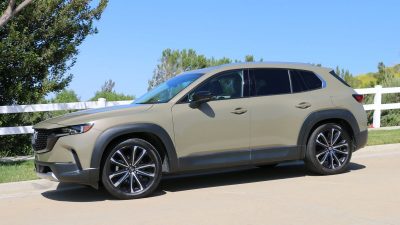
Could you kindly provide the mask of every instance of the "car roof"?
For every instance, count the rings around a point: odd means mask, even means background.
[[[194,70],[184,72],[187,73],[201,73],[206,74],[206,73],[222,71],[234,69],[251,68],[275,68],[296,69],[309,70],[313,71],[318,70],[326,70],[330,71],[333,69],[324,67],[318,66],[308,63],[285,62],[242,62],[240,63],[234,63],[226,64],[210,67]]]

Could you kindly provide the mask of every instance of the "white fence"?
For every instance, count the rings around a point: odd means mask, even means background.
[[[0,114],[14,113],[35,112],[51,111],[66,110],[75,110],[90,109],[99,108],[118,105],[124,105],[132,103],[132,100],[126,101],[111,101],[107,102],[105,98],[99,98],[98,101],[79,102],[67,103],[44,104],[24,105],[4,106],[0,106]],[[7,135],[20,134],[33,133],[32,126],[21,126],[17,127],[0,127],[0,135]]]
[[[358,89],[354,89],[360,94],[374,94],[374,103],[365,105],[364,106],[365,111],[372,110],[374,111],[373,116],[373,128],[379,128],[381,123],[381,112],[382,110],[395,109],[400,109],[400,103],[396,103],[382,104],[382,94],[396,93],[400,93],[400,87],[396,87],[384,88],[383,89],[381,85],[378,85],[373,88]]]
[[[23,105],[5,106],[0,106],[0,114],[14,113],[35,112],[49,111],[66,110],[76,110],[98,108],[109,106],[122,105],[129,104],[133,101],[113,101],[107,102],[105,98],[101,98],[97,101],[81,102],[68,103],[46,104]],[[374,103],[365,105],[364,106],[365,111],[372,110],[374,111],[373,118],[373,128],[380,128],[381,111],[391,109],[400,109],[400,103],[382,104],[382,94],[395,93],[400,93],[400,87],[384,88],[378,85],[373,88],[357,89],[355,90],[360,94],[374,94]],[[33,133],[32,126],[21,126],[17,127],[0,127],[0,135],[7,135],[20,134]]]

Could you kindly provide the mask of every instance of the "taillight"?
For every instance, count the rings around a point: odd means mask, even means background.
[[[354,94],[352,95],[355,100],[360,103],[362,103],[364,98],[364,96],[359,94]]]

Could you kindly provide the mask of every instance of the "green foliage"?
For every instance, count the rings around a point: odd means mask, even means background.
[[[98,6],[94,9],[90,7],[90,1],[86,0],[76,0],[72,1],[64,0],[38,0],[27,7],[0,30],[0,105],[24,104],[35,103],[49,93],[61,90],[68,85],[72,78],[72,74],[66,74],[69,69],[74,65],[78,51],[77,47],[83,42],[87,35],[93,34],[97,31],[93,26],[93,21],[99,19],[101,14],[107,3],[107,0],[102,0]],[[0,5],[0,11],[4,11],[5,5],[4,3]]]
[[[381,125],[384,126],[400,126],[400,110],[396,109],[394,110],[383,110],[381,116]],[[382,79],[381,83],[383,87],[400,87],[400,78],[394,76],[394,74],[389,71],[385,71],[382,77]],[[383,104],[392,103],[399,103],[400,101],[400,93],[394,93],[392,94],[383,94],[382,98],[382,102]]]
[[[100,98],[104,98],[108,101],[116,101],[131,100],[135,99],[135,97],[131,95],[126,95],[121,93],[111,92],[97,91],[99,92],[96,92],[94,97],[89,100],[93,101],[97,101]]]
[[[213,66],[222,63],[230,62],[230,60],[225,58],[221,59],[215,59],[213,58],[209,60],[203,55],[198,55],[195,50],[191,49],[187,50],[188,49],[179,50],[165,49],[162,53],[162,55],[159,63],[154,71],[152,80],[149,80],[148,85],[148,90],[149,90],[157,86],[163,82],[185,71],[202,68],[209,66]]]
[[[359,87],[359,86],[361,83],[357,78],[353,77],[353,75],[347,70],[341,69],[337,66],[335,70],[335,73],[348,83],[351,87],[355,88]]]
[[[0,162],[0,183],[13,182],[21,181],[38,179],[38,178],[33,170],[34,166],[33,160],[28,160],[28,161],[6,162]]]
[[[393,130],[377,130],[369,131],[368,134],[368,141],[367,145],[369,146],[374,145],[388,144],[395,143],[400,143],[400,129],[397,129]]]
[[[100,91],[98,91],[94,94],[96,95],[89,100],[93,101],[97,101],[100,98],[104,98],[108,101],[114,101],[131,100],[135,99],[135,96],[122,94],[123,93],[118,93],[114,90],[115,84],[115,82],[110,79],[103,84]]]
[[[56,94],[55,98],[51,99],[50,102],[55,103],[62,103],[79,102],[80,100],[80,99],[77,95],[73,90],[72,90],[65,89],[60,92]]]
[[[101,88],[101,92],[113,92],[115,86],[115,82],[110,79],[109,80],[105,82]]]
[[[381,125],[382,127],[395,126],[400,126],[400,114],[399,110],[384,110],[381,116]]]
[[[57,93],[55,97],[48,102],[51,103],[65,103],[78,102],[81,100],[73,90],[69,90],[65,89],[58,93]],[[63,115],[67,113],[73,112],[77,110],[62,110],[60,111],[44,112],[44,114],[42,116],[43,119],[45,119]]]
[[[203,55],[197,54],[195,50],[191,49],[176,50],[166,49],[162,52],[162,55],[159,63],[154,71],[152,79],[148,81],[148,91],[155,87],[167,80],[183,72],[208,67],[231,63],[234,62],[242,62],[238,60],[233,61],[233,60],[225,57],[218,59],[213,58],[215,57],[208,58]],[[254,62],[255,60],[254,55],[245,55],[245,62]]]
[[[392,67],[389,67],[385,66],[381,61],[378,65],[378,72],[373,72],[357,76],[357,78],[361,83],[359,87],[360,88],[374,87],[376,85],[386,85],[384,84],[389,82],[384,80],[389,80],[389,81],[395,78],[400,78],[400,64],[398,64]]]
[[[369,78],[370,84],[368,87],[372,87],[378,84],[382,85],[384,87],[400,87],[400,64],[393,67],[387,67],[382,63],[378,63],[378,72],[374,73],[370,73],[357,77],[360,81],[362,83],[366,83],[363,79]],[[400,111],[397,109],[393,110],[383,110],[381,114],[381,126],[400,126]],[[382,104],[392,103],[396,103],[400,102],[400,93],[396,93],[392,94],[382,94]],[[366,95],[365,97],[364,104],[373,104],[374,95]],[[368,117],[368,123],[372,125],[373,117],[373,111],[370,111],[367,113]],[[366,86],[362,84],[360,86],[364,87]]]
[[[245,62],[254,62],[255,60],[253,55],[246,55],[245,58]]]
[[[100,0],[97,6],[93,8],[93,3],[89,0],[36,0],[0,29],[0,105],[33,104],[43,102],[44,96],[50,93],[61,91],[68,85],[72,78],[68,71],[75,63],[79,45],[84,41],[87,36],[98,32],[92,23],[99,19],[109,0]],[[13,154],[26,154],[30,148],[30,135],[19,135],[17,136],[1,136],[2,149],[0,151],[9,152]],[[0,127],[34,124],[43,119],[43,114],[36,114],[31,117],[29,112],[21,114],[8,114],[0,115]],[[0,11],[3,12],[6,7],[7,1],[0,1]]]

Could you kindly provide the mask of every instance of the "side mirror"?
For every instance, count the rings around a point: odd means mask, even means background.
[[[213,96],[211,92],[207,91],[200,91],[195,93],[194,93],[192,97],[192,100],[189,105],[192,108],[198,108],[201,104],[209,101],[212,100]]]

